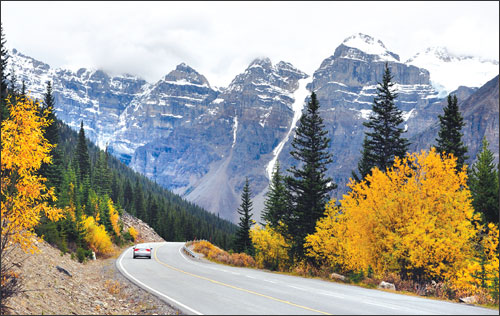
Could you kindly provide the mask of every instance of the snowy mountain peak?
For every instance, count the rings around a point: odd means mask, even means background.
[[[438,46],[433,47],[429,47],[422,52],[417,53],[417,54],[409,59],[406,63],[410,63],[417,59],[422,58],[431,58],[439,60],[445,62],[450,62],[466,60],[475,60],[482,63],[490,63],[498,66],[498,61],[488,59],[484,59],[480,57],[467,55],[460,55],[451,53],[446,47]]]
[[[260,67],[268,68],[272,67],[272,63],[269,57],[259,57],[257,58],[256,58],[250,63],[248,68],[257,67],[262,66]]]
[[[25,55],[20,52],[14,48],[15,49],[9,50],[9,55],[11,60],[10,64],[20,65],[18,66],[22,69],[34,69],[49,70],[50,66],[47,64]]]
[[[421,58],[424,56],[427,56],[423,58],[430,58],[442,61],[443,62],[450,62],[462,59],[466,59],[473,58],[469,56],[467,57],[463,57],[456,56],[450,53],[446,47],[438,46],[434,46],[436,47],[428,47],[425,51],[417,53],[417,54],[409,59],[408,59],[406,63],[411,63],[415,60]]]
[[[387,49],[381,40],[375,38],[365,34],[361,33],[357,33],[346,38],[342,43],[342,45],[353,48],[355,48],[367,54],[372,55],[377,55],[381,59],[387,61],[399,61],[399,56],[387,50]]]
[[[180,64],[176,66],[176,70],[178,71],[182,71],[191,73],[192,72],[196,72],[193,68],[186,64],[186,63],[183,62],[181,63]]]
[[[453,58],[457,58],[455,56],[451,55],[446,47],[430,47],[426,49],[425,53],[428,54],[434,54],[435,57],[443,61],[447,62],[451,62]]]
[[[182,63],[177,65],[175,70],[174,70],[169,73],[164,77],[164,81],[169,82],[177,82],[183,84],[188,83],[203,86],[210,87],[208,80],[194,69],[186,64]]]
[[[280,61],[279,63],[275,65],[275,68],[279,70],[285,71],[289,71],[298,73],[302,73],[302,72],[291,64],[291,63],[283,61]]]
[[[382,41],[370,36],[362,33],[356,33],[344,39],[343,44],[347,46],[357,48],[370,47],[374,47],[378,46],[385,50],[386,50],[386,48]]]
[[[498,61],[479,58],[481,57],[452,54],[446,47],[430,47],[418,53],[406,61],[406,64],[415,66],[426,69],[430,72],[430,80],[435,89],[439,91],[439,96],[443,97],[455,90],[460,86],[475,87],[479,87],[498,74]]]

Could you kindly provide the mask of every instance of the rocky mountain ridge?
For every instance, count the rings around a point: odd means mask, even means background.
[[[224,89],[212,88],[207,79],[186,64],[181,64],[153,85],[130,75],[111,77],[98,70],[81,69],[76,72],[51,68],[47,65],[13,51],[13,64],[20,81],[25,78],[27,86],[36,97],[43,93],[45,80],[53,80],[57,115],[71,126],[78,129],[81,119],[89,131],[87,135],[133,168],[166,187],[215,213],[234,221],[238,220],[236,211],[245,177],[249,178],[255,200],[255,217],[258,221],[272,165],[279,160],[284,170],[294,163],[289,154],[294,126],[311,90],[317,93],[326,127],[332,140],[331,149],[334,161],[328,172],[340,188],[344,187],[359,158],[364,131],[362,123],[368,119],[378,83],[381,79],[385,63],[389,63],[399,95],[396,104],[404,111],[406,137],[411,139],[435,125],[444,103],[439,84],[433,80],[434,72],[423,67],[421,55],[403,63],[397,54],[388,50],[381,41],[364,34],[356,34],[345,39],[311,76],[282,61],[274,65],[268,58],[257,58]],[[455,93],[462,102],[478,88],[457,86]],[[475,87],[492,78],[484,77],[490,73],[482,71],[482,76],[476,75]],[[440,59],[442,63],[456,60],[441,50]],[[498,71],[490,61],[483,61],[490,72]],[[339,198],[346,191],[341,189],[333,194]],[[434,140],[428,138],[427,147]]]

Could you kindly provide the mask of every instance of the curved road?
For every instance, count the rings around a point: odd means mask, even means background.
[[[280,314],[391,314],[397,315],[406,314],[465,314],[498,315],[498,311],[467,305],[404,295],[350,285],[267,272],[254,269],[232,267],[194,259],[185,254],[182,250],[184,243],[165,242],[161,243],[147,243],[153,247],[153,259],[132,259],[132,248],[127,249],[117,260],[116,264],[121,273],[135,283],[178,308],[186,314],[257,314],[265,315]]]

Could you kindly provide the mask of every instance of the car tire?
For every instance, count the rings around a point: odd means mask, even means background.
[[[137,256],[133,255],[133,259],[137,258],[135,257]]]

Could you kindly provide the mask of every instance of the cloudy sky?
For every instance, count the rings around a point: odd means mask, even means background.
[[[128,73],[140,76],[150,82],[155,82],[184,61],[206,77],[213,86],[227,86],[236,75],[244,71],[255,57],[269,57],[274,64],[283,59],[310,75],[318,68],[322,60],[332,55],[336,47],[348,36],[360,32],[382,40],[388,49],[400,55],[403,61],[430,46],[446,46],[452,53],[472,55],[498,60],[499,52],[499,2],[461,2],[295,2],[79,2],[31,2],[1,1],[1,18],[8,48],[15,48],[27,55],[47,63],[53,67],[65,67],[75,70],[82,67],[100,68],[112,74]]]

